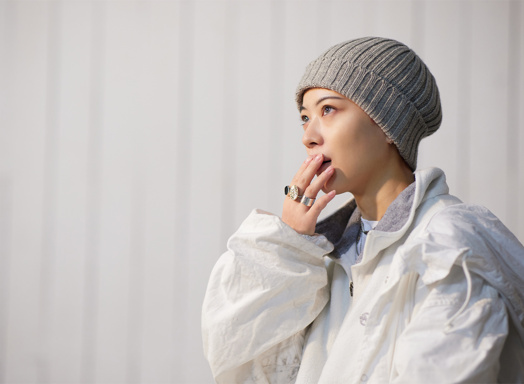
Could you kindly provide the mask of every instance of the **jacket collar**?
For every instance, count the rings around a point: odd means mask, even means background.
[[[437,168],[429,168],[425,170],[415,172],[415,181],[399,194],[395,200],[391,203],[383,217],[379,222],[374,232],[380,232],[382,241],[378,244],[381,250],[397,240],[407,231],[413,220],[417,207],[424,201],[440,194],[448,193],[448,189],[443,171]],[[324,235],[334,245],[335,249],[329,256],[337,259],[343,254],[356,242],[360,228],[361,214],[354,199],[352,199],[333,214],[317,224],[316,232]]]

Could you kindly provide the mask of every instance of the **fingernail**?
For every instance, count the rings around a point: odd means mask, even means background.
[[[321,154],[317,154],[319,155],[316,155],[315,159],[316,161],[320,161],[322,159],[322,155]]]
[[[326,170],[327,173],[332,173],[334,171],[334,167],[330,165]]]
[[[305,161],[306,164],[310,162],[311,162],[311,161],[313,158],[313,156],[308,156]]]

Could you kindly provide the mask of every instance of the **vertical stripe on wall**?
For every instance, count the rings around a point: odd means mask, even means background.
[[[0,178],[0,383],[7,383],[7,360],[9,351],[7,347],[8,331],[9,333],[8,315],[10,296],[9,282],[11,274],[10,264],[11,252],[10,239],[11,231],[12,209],[12,186],[10,178],[5,175],[1,175]]]
[[[238,83],[236,80],[236,74],[238,70],[239,61],[238,44],[236,40],[238,19],[237,4],[228,1],[224,6],[225,8],[225,16],[224,41],[223,50],[228,53],[223,55],[224,62],[223,85],[223,97],[220,101],[223,110],[222,121],[222,136],[219,143],[223,149],[222,152],[222,174],[220,186],[221,193],[217,190],[210,194],[220,193],[221,219],[221,225],[217,229],[220,234],[220,238],[225,242],[226,240],[235,229],[235,220],[238,196],[236,175],[235,170],[237,145],[239,145],[237,137],[238,123],[237,109],[239,108],[240,101],[238,98]],[[213,260],[213,255],[209,257]]]
[[[180,2],[177,23],[179,27],[177,34],[178,41],[179,61],[176,69],[178,73],[178,105],[174,106],[177,111],[176,131],[177,135],[176,147],[175,180],[176,185],[175,194],[175,252],[172,256],[176,261],[174,273],[175,278],[173,282],[174,293],[173,312],[177,314],[187,313],[187,297],[189,293],[188,269],[189,265],[188,260],[190,248],[189,240],[189,228],[188,224],[192,214],[188,200],[190,196],[190,187],[195,175],[191,174],[191,152],[192,136],[190,128],[194,122],[192,113],[194,96],[195,66],[194,58],[197,47],[195,47],[195,10],[196,4],[191,2]],[[177,347],[173,356],[170,381],[182,381],[187,368],[185,361],[186,350]],[[187,334],[187,316],[175,316],[173,327],[174,337],[173,341],[175,346],[186,346],[190,341]]]
[[[11,135],[5,126],[0,126],[0,383],[6,383],[8,350],[7,346],[8,334],[8,315],[10,295],[9,288],[9,281],[11,277],[10,268],[10,252],[12,217],[12,183],[9,162]],[[10,90],[7,79],[8,73],[12,73],[11,61],[8,57],[8,52],[12,50],[12,27],[10,20],[13,16],[13,3],[4,2],[0,4],[0,90],[5,90],[0,92],[0,116],[6,116],[8,107],[8,94]]]
[[[40,340],[40,297],[39,293],[42,263],[42,241],[44,174],[43,166],[46,128],[46,110],[45,105],[47,80],[47,7],[47,3],[15,3],[8,17],[12,42],[6,55],[9,60],[10,73],[6,76],[9,103],[2,118],[2,129],[8,129],[10,152],[8,162],[13,182],[11,206],[12,218],[10,271],[8,291],[10,295],[7,313],[8,330],[6,344],[7,352],[5,382],[17,381],[34,382],[38,380],[38,371],[45,358],[38,344]]]
[[[500,194],[506,203],[505,212],[507,219],[506,224],[512,228],[518,228],[522,221],[522,217],[514,212],[520,213],[522,209],[521,195],[523,195],[519,189],[519,180],[524,172],[524,167],[519,160],[519,147],[522,148],[520,139],[523,135],[524,122],[519,119],[519,112],[522,108],[524,101],[523,96],[520,92],[520,87],[524,78],[522,74],[523,63],[520,61],[521,57],[521,49],[524,31],[522,24],[522,8],[524,8],[521,1],[514,1],[509,3],[508,12],[508,39],[509,37],[508,49],[507,86],[508,94],[507,98],[508,130],[506,145],[508,184],[505,195]]]
[[[283,129],[290,129],[282,126],[283,118],[285,114],[286,99],[293,95],[282,93],[282,86],[285,82],[285,71],[282,71],[286,64],[286,48],[289,44],[288,38],[286,32],[286,9],[283,2],[270,2],[269,52],[268,85],[269,83],[268,96],[269,100],[268,125],[267,129],[269,131],[267,147],[272,149],[272,154],[268,159],[268,165],[269,169],[267,185],[272,187],[267,189],[267,201],[274,201],[279,192],[283,194],[278,187],[282,190],[282,183],[279,181],[286,178],[282,171],[283,153],[286,149],[279,138]]]
[[[520,107],[516,109],[519,111],[516,124],[518,128],[518,141],[519,145],[518,156],[519,171],[518,178],[519,182],[516,189],[518,191],[524,191],[524,152],[519,148],[524,148],[524,108]],[[524,29],[523,25],[524,15],[524,5],[520,2],[516,2],[519,4],[516,15],[518,15],[519,34],[518,45],[516,48],[518,51],[518,67],[515,63],[515,67],[520,69],[524,64]],[[517,210],[512,210],[511,215],[516,215],[518,219],[518,226],[512,229],[520,240],[522,242],[524,242],[524,203],[519,193],[519,201]],[[519,106],[524,105],[524,75],[522,75],[522,71],[519,70],[520,75],[518,85],[518,96]]]
[[[468,20],[460,11],[461,3],[453,2],[427,2],[424,6],[424,21],[423,30],[424,40],[421,54],[437,81],[440,93],[443,113],[443,120],[440,129],[431,136],[422,140],[419,151],[419,168],[438,166],[444,170],[452,193],[464,198],[464,191],[460,182],[467,176],[467,167],[462,166],[465,147],[461,144],[462,136],[467,135],[468,124],[467,120],[469,107],[467,94],[468,90],[463,88],[469,81],[467,71],[462,71],[465,67],[457,65],[467,56],[467,49],[463,45],[468,43],[462,31],[463,26],[468,24]],[[446,156],[441,156],[445,150]]]
[[[149,122],[148,116],[156,113],[149,102],[154,96],[150,88],[152,70],[151,69],[151,47],[152,5],[148,2],[137,2],[132,4],[132,21],[129,26],[128,35],[134,34],[132,38],[131,50],[136,50],[136,54],[133,59],[136,67],[135,74],[130,80],[135,82],[135,88],[143,90],[137,96],[135,107],[141,111],[134,119],[137,126],[131,150],[133,154],[131,164],[133,171],[130,181],[130,225],[129,276],[127,289],[129,293],[127,312],[128,311],[127,319],[128,325],[126,339],[126,362],[125,383],[143,383],[142,354],[144,329],[143,324],[144,304],[145,262],[146,192],[147,141]]]
[[[456,137],[458,156],[457,155],[458,175],[455,179],[457,183],[457,194],[467,202],[470,198],[470,189],[471,165],[469,160],[471,155],[470,149],[471,143],[471,111],[472,107],[471,94],[471,86],[472,82],[471,75],[472,56],[471,48],[472,42],[471,19],[470,10],[466,3],[462,2],[459,6],[460,19],[459,28],[459,43],[457,47],[459,51],[458,71],[459,87],[455,90],[460,96],[460,102],[458,110],[459,117],[457,123],[457,139]]]
[[[500,190],[501,186],[506,186],[509,179],[507,157],[503,153],[507,151],[508,133],[508,119],[507,112],[508,96],[507,89],[508,79],[509,43],[508,26],[509,2],[488,2],[480,2],[470,9],[468,13],[471,20],[471,42],[470,46],[472,60],[469,72],[472,80],[470,87],[471,111],[470,115],[471,123],[469,142],[470,155],[468,159],[470,168],[469,181],[469,202],[489,206],[490,210],[507,222],[506,217],[506,203]]]
[[[47,37],[46,72],[45,121],[45,133],[43,167],[42,238],[39,290],[39,326],[37,343],[40,356],[38,360],[37,379],[38,383],[50,383],[50,363],[49,358],[51,350],[51,326],[54,305],[52,295],[53,282],[55,278],[56,257],[56,223],[58,171],[58,158],[59,148],[58,125],[59,106],[58,99],[60,90],[58,89],[59,85],[60,67],[59,57],[61,49],[60,44],[61,8],[59,3],[47,3]]]
[[[90,60],[89,73],[89,112],[88,116],[89,122],[87,137],[86,198],[86,226],[84,263],[85,267],[84,278],[81,354],[80,378],[82,383],[92,383],[96,381],[96,354],[98,326],[98,307],[100,252],[100,238],[99,229],[101,216],[100,211],[101,182],[102,164],[101,160],[103,129],[105,68],[106,6],[106,2],[93,2],[88,14],[91,22],[90,29],[91,33],[89,51]]]

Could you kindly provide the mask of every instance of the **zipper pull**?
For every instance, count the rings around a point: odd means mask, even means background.
[[[349,285],[350,293],[351,297],[353,297],[353,281],[351,281]]]

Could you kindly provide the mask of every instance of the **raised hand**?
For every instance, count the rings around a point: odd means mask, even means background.
[[[315,179],[313,179],[319,169],[322,165],[324,157],[321,154],[310,156],[305,160],[289,185],[298,187],[298,195],[294,201],[292,198],[294,194],[288,194],[283,206],[282,220],[299,233],[310,235],[314,234],[317,221],[321,212],[334,197],[337,193],[333,190],[317,199],[316,198],[318,193],[334,173],[334,169],[331,165],[327,168]]]

